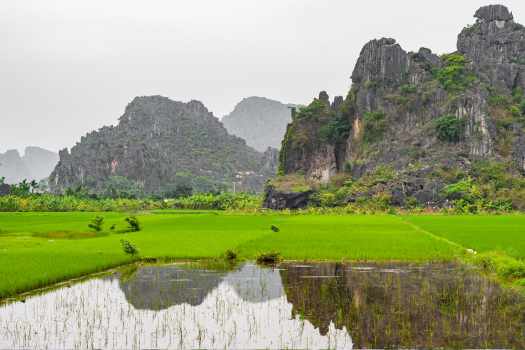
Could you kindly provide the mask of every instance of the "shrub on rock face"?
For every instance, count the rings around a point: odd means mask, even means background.
[[[435,129],[439,140],[447,142],[459,142],[463,136],[465,124],[464,120],[460,119],[455,116],[451,115],[446,115],[448,116],[443,116],[435,120]]]
[[[441,68],[434,71],[435,76],[446,91],[453,93],[459,93],[463,91],[473,83],[476,79],[475,75],[468,71],[467,66],[468,61],[462,54],[449,54],[443,56],[444,66]]]
[[[383,135],[386,127],[385,114],[381,111],[376,111],[372,112],[368,112],[364,114],[364,142],[374,142],[380,139]]]
[[[525,116],[525,99],[521,102],[520,107],[520,109],[523,116]]]
[[[319,133],[320,137],[323,142],[340,142],[346,139],[349,135],[351,128],[351,124],[344,114],[340,114],[331,118],[329,122],[319,129]]]
[[[329,105],[325,102],[319,99],[315,99],[315,100],[305,107],[300,108],[296,113],[296,119],[310,119],[319,118],[319,116],[324,115],[329,111]]]

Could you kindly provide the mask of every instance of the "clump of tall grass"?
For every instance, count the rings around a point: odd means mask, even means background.
[[[228,249],[224,254],[224,259],[230,262],[233,262],[237,260],[238,256],[236,252],[230,249]]]
[[[525,281],[525,262],[514,258],[507,255],[495,252],[487,252],[489,253],[478,254],[471,258],[472,262],[486,272],[495,274],[500,278],[506,281],[519,283],[519,281]]]
[[[259,253],[256,258],[257,265],[258,264],[265,265],[271,265],[279,263],[281,260],[281,254],[278,252],[273,251],[269,252]]]

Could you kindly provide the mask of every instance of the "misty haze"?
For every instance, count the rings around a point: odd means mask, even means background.
[[[427,2],[273,0],[177,1],[28,0],[6,2],[0,9],[0,39],[6,51],[0,57],[2,116],[0,120],[0,350],[54,348],[161,349],[467,349],[525,349],[525,29],[525,2],[508,0],[494,3],[479,0]]]

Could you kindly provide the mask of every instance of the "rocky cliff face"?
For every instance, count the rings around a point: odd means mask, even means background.
[[[233,111],[222,118],[223,124],[230,133],[245,139],[248,145],[263,153],[268,147],[280,149],[282,139],[286,130],[286,126],[291,120],[291,115],[290,108],[293,105],[287,105],[277,101],[261,97],[250,97],[244,99],[236,105]]]
[[[338,173],[347,172],[358,178],[384,164],[405,172],[406,177],[422,178],[424,174],[413,175],[414,168],[430,172],[429,168],[444,165],[468,168],[474,160],[488,160],[513,163],[514,169],[525,172],[524,132],[525,120],[525,28],[514,22],[511,12],[503,6],[491,5],[479,9],[475,14],[476,22],[462,31],[458,38],[458,51],[449,55],[437,56],[425,47],[416,52],[406,52],[394,39],[386,38],[371,41],[364,46],[352,74],[352,88],[344,100],[338,96],[332,104],[324,92],[311,105],[296,112],[284,138],[280,159],[281,174],[304,173],[308,179],[327,182]],[[423,182],[415,187],[435,193],[436,182]],[[444,184],[438,178],[438,189]]]
[[[18,183],[24,179],[31,180],[40,180],[48,178],[58,161],[58,156],[56,153],[37,147],[27,147],[22,157],[17,150],[10,150],[3,154],[0,154],[0,177],[6,177],[5,182],[13,184]]]
[[[161,96],[136,97],[127,107],[117,126],[104,127],[85,136],[69,152],[67,149],[60,151],[60,161],[50,177],[50,188],[56,192],[61,192],[70,187],[83,186],[97,193],[103,192],[108,182],[116,178],[125,178],[146,193],[162,193],[181,178],[212,188],[230,188],[235,181],[241,190],[256,190],[261,187],[265,179],[275,171],[275,165],[269,164],[268,157],[247,146],[244,140],[229,134],[217,118],[212,115],[201,102],[193,101],[187,103],[177,102]]]

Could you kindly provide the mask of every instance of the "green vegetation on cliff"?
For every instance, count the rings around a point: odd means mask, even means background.
[[[376,111],[372,112],[366,112],[363,117],[364,125],[364,141],[370,143],[377,141],[382,137],[385,131],[386,125],[385,114],[381,111]]]
[[[291,122],[283,144],[280,165],[280,175],[302,174],[309,181],[317,182],[318,190],[311,205],[352,207],[356,209],[387,210],[393,207],[439,209],[467,213],[520,210],[525,209],[525,191],[523,187],[525,171],[525,71],[519,63],[525,55],[524,45],[525,27],[515,22],[512,13],[503,5],[490,5],[477,11],[475,24],[464,29],[458,36],[456,52],[439,56],[424,47],[415,52],[407,52],[392,38],[373,39],[364,45],[351,75],[352,84],[345,100],[337,96],[332,103],[324,92]],[[394,177],[377,183],[366,183],[378,170],[385,167],[393,169]],[[481,163],[491,164],[483,171],[505,169],[492,174],[498,179],[489,179],[479,172]],[[278,203],[269,199],[266,203]]]
[[[435,69],[433,72],[436,78],[449,93],[458,93],[464,91],[473,84],[477,77],[467,69],[468,61],[464,55],[457,53],[444,55],[442,57],[443,63],[443,67]]]
[[[465,125],[465,121],[455,116],[447,115],[448,116],[443,116],[435,120],[435,126],[438,138],[442,141],[450,142],[455,143],[460,141],[463,136]]]
[[[415,211],[428,210],[462,214],[509,212],[525,210],[525,178],[515,171],[514,164],[484,160],[472,162],[468,169],[444,164],[432,167],[419,163],[414,163],[406,169],[400,170],[388,165],[380,165],[359,177],[352,176],[351,170],[332,177],[329,182],[324,184],[308,179],[305,175],[297,174],[284,175],[272,180],[275,189],[285,192],[295,189],[299,192],[306,189],[316,191],[310,200],[309,206],[315,208],[340,208],[348,212],[383,212],[394,211],[398,208]],[[348,169],[358,168],[362,165],[357,162],[347,164]],[[415,193],[407,198],[402,191]]]

